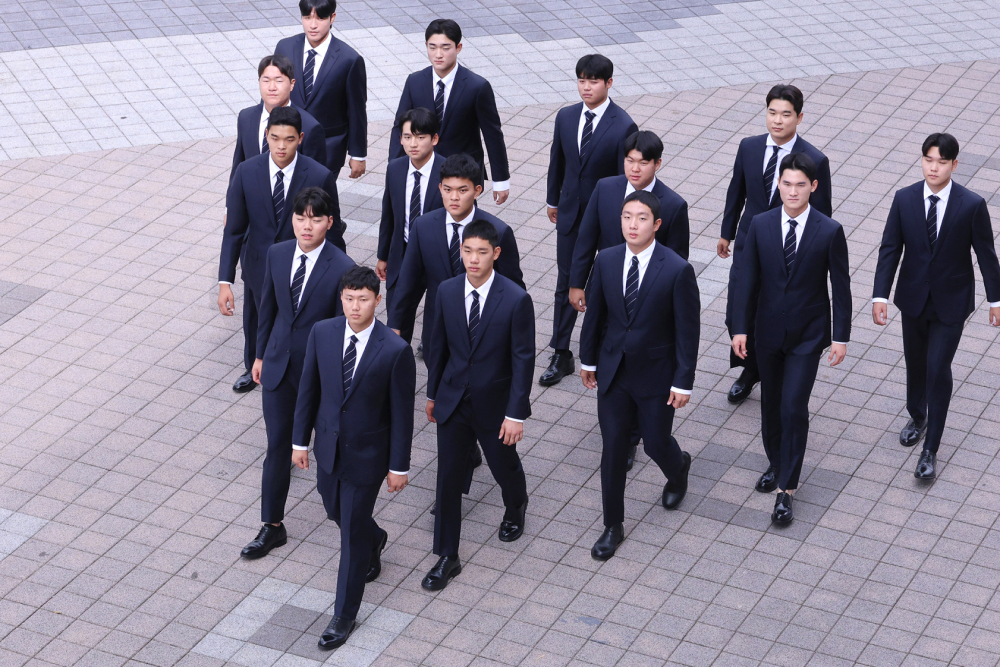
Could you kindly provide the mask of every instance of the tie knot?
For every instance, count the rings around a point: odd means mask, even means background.
[[[318,52],[314,49],[311,49],[307,52],[309,56],[315,57],[315,56],[317,53]]]
[[[280,183],[283,179],[283,171],[279,170],[276,174],[276,178]]]
[[[413,172],[414,182],[419,183],[421,176],[421,172],[419,171],[415,171]]]
[[[940,197],[936,195],[932,194],[928,198],[932,204],[936,204],[940,199]]]
[[[300,257],[300,264],[303,265],[305,264],[308,258],[306,254],[302,254]]]
[[[634,255],[633,255],[631,263],[633,267],[634,266],[638,265],[639,261],[639,260],[638,256]]]
[[[795,229],[798,223],[797,222],[794,218],[790,218],[788,222],[791,228],[791,229]]]
[[[439,91],[443,91],[445,87],[445,83],[442,81],[438,81],[437,83],[437,87]]]
[[[455,234],[458,234],[460,226],[460,223],[454,222],[450,224],[452,224]]]
[[[477,290],[473,290],[472,289],[471,294],[475,300],[478,300],[480,295],[479,294]]]
[[[591,121],[597,115],[593,112],[588,110],[583,113],[588,121]]]
[[[358,339],[356,335],[352,335],[350,338],[351,343],[355,343],[355,345],[358,341]]]

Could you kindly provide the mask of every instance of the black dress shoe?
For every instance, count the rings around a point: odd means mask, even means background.
[[[914,474],[917,479],[932,480],[936,477],[935,464],[936,466],[936,455],[928,450],[923,450]]]
[[[786,524],[791,522],[793,518],[792,505],[792,495],[786,492],[778,492],[773,512],[771,516],[772,522],[778,524]]]
[[[372,552],[371,557],[369,570],[366,579],[366,584],[374,581],[380,574],[382,565],[381,562],[381,555],[387,543],[388,534],[385,530],[381,530],[381,534],[376,537],[375,545]]]
[[[258,384],[253,380],[251,371],[248,370],[237,379],[233,386],[233,391],[237,393],[247,393],[253,390]]]
[[[263,524],[255,539],[242,549],[241,554],[242,557],[250,560],[260,558],[268,554],[273,548],[286,545],[287,539],[287,535],[286,530],[283,524],[276,526],[269,524]]]
[[[518,539],[523,533],[524,529],[527,501],[517,508],[507,508],[500,526],[498,536],[500,541],[505,542],[512,542]]]
[[[614,555],[618,547],[624,540],[624,531],[622,523],[614,526],[606,527],[604,531],[592,548],[591,554],[594,559],[601,561],[606,561]]]
[[[319,649],[328,650],[337,648],[345,644],[351,634],[357,625],[355,620],[334,616],[322,634],[318,642]]]
[[[571,352],[565,351],[561,352],[557,351],[551,358],[549,365],[540,377],[539,382],[540,386],[552,386],[560,382],[566,376],[575,373],[575,361]]]
[[[769,466],[765,472],[760,477],[755,486],[755,490],[762,493],[769,493],[774,491],[777,487],[777,469],[773,466]]]
[[[637,453],[637,446],[630,446],[627,459],[626,472],[628,472],[632,470],[634,466]]]
[[[688,475],[691,463],[691,456],[686,452],[682,452],[683,465],[681,470],[676,479],[671,479],[665,484],[662,496],[662,503],[664,508],[668,510],[673,510],[677,508],[682,501],[686,493],[688,484]]]
[[[738,405],[747,399],[752,391],[755,384],[759,381],[759,377],[756,373],[752,373],[744,370],[739,377],[733,384],[729,391],[727,399],[730,404]]]
[[[918,424],[915,420],[910,419],[907,424],[900,433],[899,440],[900,444],[905,447],[910,447],[914,446],[920,442],[926,434],[927,426],[926,418],[922,423]]]
[[[451,579],[461,573],[462,569],[458,556],[442,556],[421,582],[421,586],[426,590],[433,591],[443,590],[448,584]]]
[[[469,463],[473,469],[477,468],[481,466],[483,462],[483,457],[480,448],[478,444],[476,444],[473,449],[470,455],[469,459]]]

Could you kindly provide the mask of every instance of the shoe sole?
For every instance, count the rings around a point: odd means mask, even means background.
[[[432,588],[424,585],[424,582],[421,583],[422,588],[429,591],[436,592],[442,590],[447,587],[448,583],[454,578],[460,574],[462,570],[462,566],[460,565],[451,571],[447,577],[443,580],[443,584],[438,587],[434,587]]]
[[[272,549],[280,547],[287,545],[287,538],[286,538],[274,544],[266,550],[258,554],[241,554],[241,558],[248,560],[255,560],[263,557],[269,554]]]
[[[930,481],[936,479],[936,473],[935,475],[927,476],[922,476],[920,475],[916,472],[914,472],[914,477],[919,480],[926,481]]]

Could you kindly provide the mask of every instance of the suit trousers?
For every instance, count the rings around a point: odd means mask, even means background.
[[[328,474],[317,465],[317,487],[323,500],[328,517],[338,525],[341,535],[341,546],[334,615],[342,618],[355,619],[361,604],[377,535],[382,531],[372,516],[381,483],[362,485],[355,485]]]
[[[247,371],[251,370],[257,355],[256,347],[258,323],[258,312],[260,304],[260,295],[254,293],[250,285],[244,282],[243,326],[244,342],[244,364]]]
[[[964,322],[951,325],[941,322],[937,315],[932,299],[928,295],[928,300],[920,316],[914,318],[902,315],[903,348],[907,379],[907,409],[911,418],[918,422],[927,421],[927,429],[923,448],[934,453],[938,451],[946,420],[953,387],[953,379],[951,366],[963,332]]]
[[[570,273],[575,245],[578,236],[579,220],[569,234],[557,233],[557,282],[554,300],[553,321],[553,333],[549,346],[556,350],[570,348],[570,343],[577,316],[577,312],[569,302],[569,287]]]
[[[761,391],[762,436],[769,464],[778,470],[778,489],[783,490],[797,489],[808,438],[809,420],[808,403],[818,370],[821,353],[807,354],[790,354],[783,351],[758,348]]]
[[[601,468],[602,497],[605,526],[614,526],[624,522],[625,514],[624,500],[626,483],[628,450],[633,443],[633,433],[637,424],[646,454],[654,461],[668,480],[680,472],[683,465],[682,452],[676,440],[671,434],[674,408],[667,403],[670,396],[638,397],[626,380],[626,360],[624,356],[614,379],[606,392],[598,395],[598,415],[603,441]]]
[[[438,456],[437,485],[436,497],[437,503],[434,533],[434,553],[439,556],[457,556],[461,533],[463,488],[468,474],[470,453],[478,440],[482,447],[484,456],[494,478],[500,487],[505,508],[518,508],[528,500],[525,474],[515,445],[504,445],[498,435],[501,423],[482,423],[469,400],[465,397],[446,421],[437,425]]]
[[[741,359],[731,348],[730,353],[730,368],[743,367],[748,373],[759,376],[758,362],[755,339],[755,326],[760,292],[759,288],[752,293],[747,306],[747,315],[746,324],[747,328],[746,359]],[[732,338],[733,335],[734,307],[733,296],[737,290],[736,286],[738,281],[738,265],[736,259],[737,251],[734,250],[734,259],[730,271],[727,306],[726,324]]]
[[[283,519],[290,483],[291,472],[292,434],[295,407],[297,396],[297,382],[289,379],[290,371],[273,391],[262,387],[262,404],[267,440],[267,450],[263,464],[262,477],[261,519],[262,523],[280,523]]]

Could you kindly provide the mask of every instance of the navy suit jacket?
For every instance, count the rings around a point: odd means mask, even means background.
[[[458,276],[441,283],[438,292],[439,307],[435,313],[435,337],[424,345],[432,351],[428,372],[427,397],[435,402],[433,414],[438,422],[446,422],[467,392],[477,415],[490,428],[499,429],[505,417],[522,420],[530,416],[530,393],[533,382],[535,352],[534,315],[532,300],[523,288],[497,272],[484,305],[475,341],[470,341],[465,305],[465,276]]]
[[[595,188],[580,224],[578,237],[575,245],[569,283],[571,287],[584,288],[593,265],[594,257],[598,251],[625,243],[621,223],[621,213],[628,180],[625,175],[608,177],[600,180]],[[689,228],[688,207],[685,200],[659,180],[655,178],[652,192],[660,202],[660,217],[662,222],[655,239],[661,244],[673,250],[686,261],[689,254]]]
[[[313,186],[325,189],[334,201],[334,221],[326,239],[342,250],[347,250],[343,239],[335,175],[322,165],[303,155],[298,156],[291,183],[287,183],[282,219],[275,220],[269,165],[270,155],[260,155],[239,164],[227,191],[227,218],[223,234],[219,273],[219,281],[235,282],[237,262],[241,265],[243,281],[259,294],[263,286],[265,264],[268,250],[274,243],[295,238],[291,220],[294,196],[302,189]]]
[[[954,182],[933,250],[928,239],[923,193],[924,182],[919,182],[896,192],[885,227],[876,270],[873,297],[888,299],[902,254],[902,263],[894,301],[902,313],[910,317],[919,317],[930,294],[939,319],[946,324],[960,324],[975,310],[975,278],[970,250],[975,250],[989,303],[1000,301],[1000,269],[994,244],[993,231],[986,202],[981,196]]]
[[[751,220],[758,214],[781,206],[780,194],[776,188],[772,199],[763,182],[764,160],[767,149],[766,143],[768,134],[744,138],[740,143],[735,160],[732,178],[727,193],[720,237],[731,241],[735,239],[734,252],[741,249]],[[816,165],[818,186],[816,191],[810,195],[809,203],[812,207],[828,217],[832,215],[832,195],[829,159],[802,137],[798,136],[791,152],[804,154],[811,158]]]
[[[760,348],[785,351],[792,354],[818,354],[833,341],[846,343],[850,341],[852,310],[848,250],[844,230],[840,224],[813,208],[809,214],[790,274],[787,270],[784,255],[784,240],[781,228],[781,209],[777,208],[755,216],[748,230],[734,309],[734,335],[746,334],[751,299],[756,287],[760,288],[756,319],[756,345]],[[828,276],[833,292],[833,315],[831,321],[831,299],[828,287]]]
[[[299,308],[292,314],[291,285],[292,267],[297,240],[290,240],[272,245],[267,254],[257,333],[257,351],[263,361],[260,379],[262,387],[274,391],[287,374],[294,387],[298,385],[309,333],[316,322],[342,314],[340,296],[340,281],[344,273],[356,264],[345,253],[330,243],[325,244],[310,274],[300,298]]]
[[[603,251],[597,256],[588,288],[587,307],[581,331],[580,358],[582,364],[597,367],[598,394],[606,393],[617,373],[623,358],[627,358],[624,379],[631,391],[642,397],[669,396],[672,387],[692,390],[700,338],[700,295],[693,267],[673,251],[654,241],[654,250],[640,284],[633,316],[629,319],[625,308],[623,274],[628,245],[622,244]]]
[[[445,157],[460,153],[468,154],[480,164],[484,164],[483,142],[480,138],[480,131],[490,158],[491,178],[495,181],[505,181],[510,179],[509,164],[499,115],[492,87],[486,79],[461,65],[457,65],[458,69],[446,104],[436,152]],[[409,75],[404,85],[390,139],[390,159],[404,155],[400,140],[399,120],[404,113],[414,108],[423,107],[435,112],[433,67],[429,67]]]
[[[403,260],[405,247],[404,230],[410,203],[406,196],[406,183],[410,162],[409,156],[404,156],[389,161],[386,170],[386,181],[382,203],[382,216],[379,231],[377,258],[387,262],[387,270],[386,285],[387,289],[394,285],[398,277]],[[435,152],[431,175],[427,180],[427,188],[423,204],[423,213],[427,213],[444,207],[439,187],[440,182],[439,173],[445,158]]]
[[[580,117],[583,112],[583,102],[564,107],[558,112],[555,120],[553,141],[551,146],[547,185],[547,205],[557,206],[557,231],[565,235],[575,230],[587,206],[592,193],[600,179],[624,173],[624,144],[627,137],[638,129],[636,124],[624,110],[611,101],[596,127],[583,155],[580,154],[577,138]]]
[[[409,241],[398,279],[398,286],[387,316],[388,326],[393,329],[401,329],[402,322],[413,322],[426,280],[425,325],[422,340],[426,342],[430,337],[426,322],[433,322],[438,285],[453,277],[449,247],[451,228],[447,226],[447,212],[443,208],[425,214],[411,223]],[[494,267],[497,273],[510,279],[524,290],[524,283],[519,261],[519,254],[513,231],[507,224],[476,206],[474,220],[484,219],[496,226],[500,239],[501,253]]]
[[[356,51],[331,33],[329,47],[318,72],[314,72],[314,84],[309,99],[305,99],[305,88],[303,75],[305,34],[300,34],[280,40],[275,49],[275,53],[289,57],[293,64],[296,84],[291,93],[291,101],[297,108],[306,110],[323,126],[326,139],[327,165],[342,165],[347,152],[356,157],[367,157],[367,81],[365,61]]]
[[[246,160],[261,154],[261,145],[259,140],[260,120],[263,109],[263,101],[256,105],[241,110],[238,117],[238,132],[230,178],[231,183],[235,174],[237,166]],[[302,130],[305,135],[303,142],[299,147],[299,153],[313,159],[322,165],[326,165],[326,154],[325,137],[322,127],[309,113],[297,108],[301,116],[302,122]]]
[[[409,471],[413,430],[416,381],[415,361],[410,345],[377,320],[364,352],[357,363],[349,391],[345,396],[343,388],[343,348],[346,318],[341,316],[317,322],[309,335],[294,417],[293,444],[308,446],[311,432],[315,430],[314,454],[318,464],[326,473],[355,485],[376,484],[385,478],[389,470]]]

